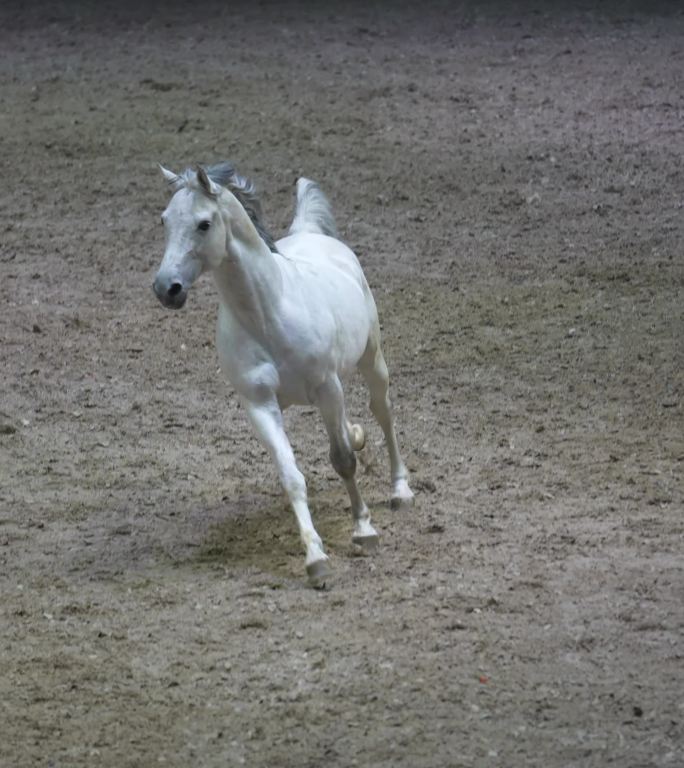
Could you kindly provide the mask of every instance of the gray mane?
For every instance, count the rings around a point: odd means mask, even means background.
[[[261,205],[256,192],[256,187],[250,179],[239,174],[231,163],[225,161],[212,165],[203,167],[210,179],[214,182],[228,189],[238,200],[245,210],[260,236],[272,252],[278,252],[272,235],[266,229],[263,223]],[[187,168],[180,176],[187,183],[196,180],[196,171]]]

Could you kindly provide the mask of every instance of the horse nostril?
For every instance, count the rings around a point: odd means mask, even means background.
[[[168,294],[170,297],[174,297],[181,293],[182,289],[182,284],[178,282],[173,282],[168,290]]]

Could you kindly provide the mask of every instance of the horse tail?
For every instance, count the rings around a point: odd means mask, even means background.
[[[295,215],[289,230],[290,235],[301,233],[313,233],[326,235],[337,239],[339,237],[329,201],[316,182],[302,177],[298,179],[296,187],[296,202]]]

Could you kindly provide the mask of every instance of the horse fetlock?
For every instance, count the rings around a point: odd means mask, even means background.
[[[306,564],[308,564],[323,559],[327,559],[327,556],[324,551],[322,540],[316,531],[306,531],[301,534],[302,541],[306,550]]]
[[[401,478],[394,482],[391,500],[391,509],[396,510],[410,507],[413,505],[415,497],[409,486],[407,479]]]
[[[352,540],[353,544],[360,546],[363,550],[368,551],[375,549],[379,543],[379,536],[376,530],[371,524],[369,519],[356,520],[352,536]]]

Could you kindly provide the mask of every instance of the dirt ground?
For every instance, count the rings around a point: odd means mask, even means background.
[[[677,6],[531,4],[385,3],[127,3],[3,3],[0,13],[0,339],[0,767],[5,768],[204,766],[443,768],[461,766],[683,766],[684,762],[683,288],[684,16]],[[308,588],[293,515],[232,391],[219,377],[213,340],[217,296],[209,278],[196,285],[183,312],[163,311],[150,287],[164,247],[159,215],[167,199],[156,161],[175,169],[227,158],[256,180],[273,233],[283,233],[292,215],[293,181],[300,173],[318,179],[330,196],[345,238],[360,256],[380,309],[400,436],[417,497],[415,511],[390,512],[387,458],[359,380],[348,383],[349,410],[371,436],[361,459],[361,484],[382,539],[372,558],[352,550],[348,498],[329,464],[324,429],[312,408],[287,411],[287,426],[309,487],[311,508],[333,562],[334,578],[326,592]]]

